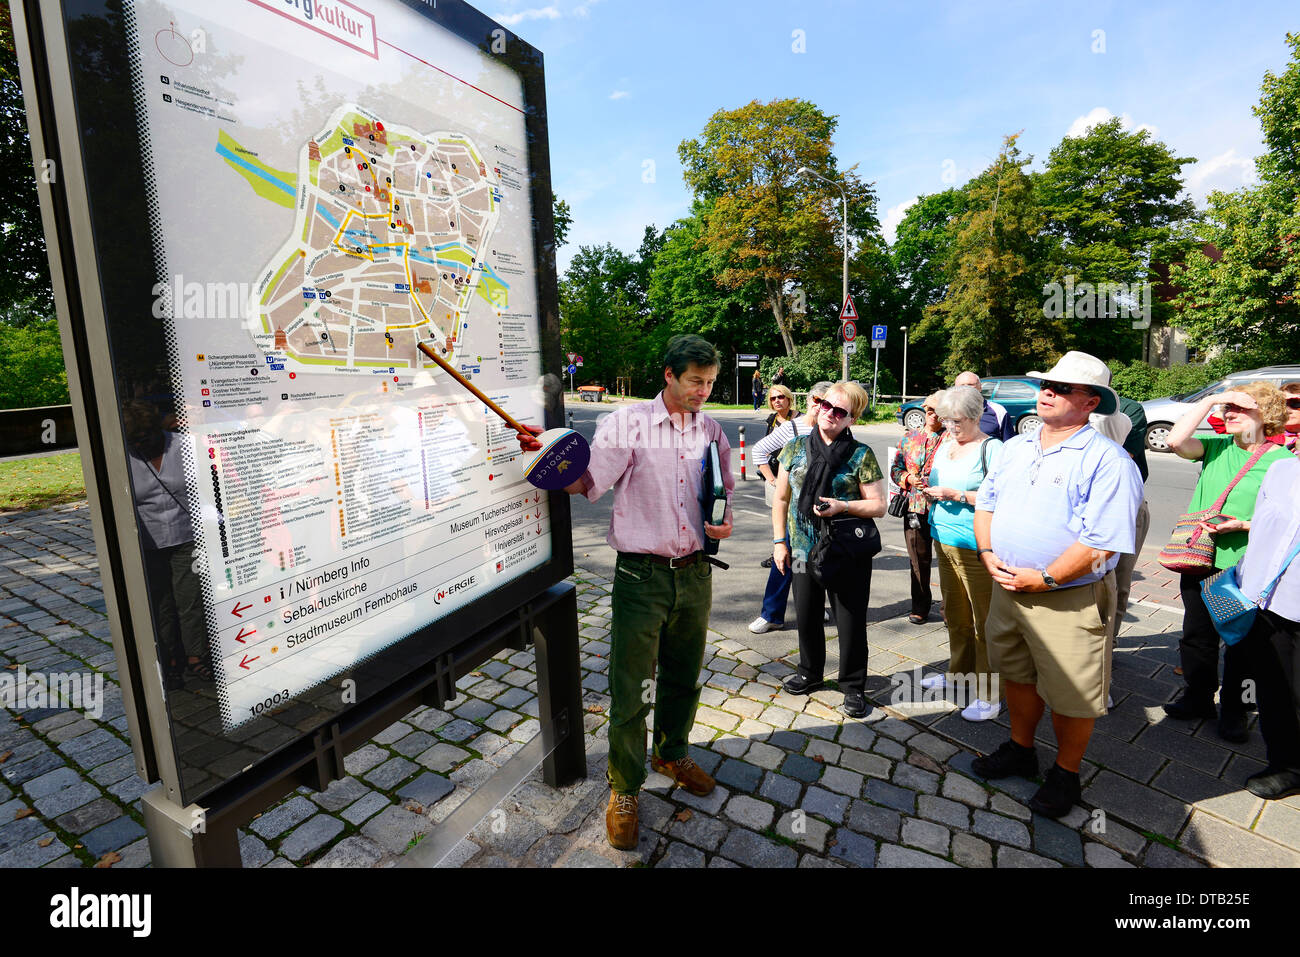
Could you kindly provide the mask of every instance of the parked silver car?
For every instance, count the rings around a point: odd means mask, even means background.
[[[1300,380],[1300,364],[1273,366],[1240,372],[1216,381],[1194,392],[1180,396],[1151,400],[1141,403],[1147,418],[1146,445],[1148,450],[1160,452],[1169,451],[1168,436],[1173,424],[1193,405],[1205,396],[1235,388],[1253,381],[1266,381],[1278,387],[1287,382]],[[1212,431],[1208,417],[1199,424],[1198,431]]]

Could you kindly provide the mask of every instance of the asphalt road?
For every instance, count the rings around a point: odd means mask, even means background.
[[[722,543],[719,558],[732,564],[722,589],[715,583],[712,626],[726,633],[737,633],[757,615],[768,572],[758,564],[770,551],[770,513],[763,501],[763,481],[748,460],[748,482],[739,482],[739,427],[745,427],[747,448],[764,435],[765,415],[751,412],[710,412],[721,423],[733,448],[733,468],[737,474],[737,494],[733,502],[735,517],[733,536]],[[1148,455],[1147,499],[1152,513],[1152,526],[1142,555],[1154,559],[1178,516],[1187,508],[1200,468],[1169,453]],[[907,561],[900,521],[887,516],[877,520],[885,550],[874,562],[871,621],[906,615]],[[594,504],[580,498],[573,501],[573,535],[575,562],[612,577],[615,555],[605,541],[613,495],[609,492]],[[902,437],[902,428],[894,423],[854,427],[854,436],[870,446],[883,466],[887,459],[887,449]],[[613,404],[570,403],[574,428],[591,441],[598,418],[612,410]],[[792,630],[773,634],[769,654],[792,650],[795,639]]]

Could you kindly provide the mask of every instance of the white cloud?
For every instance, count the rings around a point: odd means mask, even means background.
[[[888,209],[882,222],[882,232],[887,242],[891,245],[895,242],[897,228],[909,208],[916,204],[919,198],[917,197],[898,204]]]
[[[1105,107],[1098,106],[1073,121],[1067,131],[1066,136],[1076,138],[1085,135],[1090,128],[1113,119],[1115,115]],[[1150,124],[1140,124],[1135,127],[1129,114],[1123,113],[1119,116],[1122,130],[1137,132],[1146,130],[1154,140],[1158,135],[1158,128]]]
[[[624,90],[614,90],[609,96],[609,100],[620,100],[626,98],[630,95],[628,91]]]
[[[554,20],[562,18],[562,14],[554,5],[544,7],[526,9],[513,13],[502,13],[494,14],[492,18],[503,25],[508,26],[514,26],[522,22],[541,19]]]
[[[1256,182],[1255,160],[1237,155],[1237,149],[1233,148],[1212,158],[1198,162],[1186,172],[1186,190],[1199,202],[1203,202],[1206,196],[1214,190],[1231,191]]]
[[[508,13],[495,13],[492,18],[503,25],[512,27],[526,21],[537,20],[558,20],[567,16],[579,18],[587,18],[591,9],[602,0],[582,0],[565,11],[553,4],[542,7],[528,8]]]

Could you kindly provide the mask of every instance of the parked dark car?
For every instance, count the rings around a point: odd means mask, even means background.
[[[1024,377],[989,377],[981,379],[981,392],[986,400],[991,400],[1005,407],[1018,433],[1022,434],[1034,431],[1041,425],[1041,419],[1036,415],[1037,381]],[[912,400],[899,407],[898,418],[900,425],[909,430],[918,429],[924,426],[923,400]]]

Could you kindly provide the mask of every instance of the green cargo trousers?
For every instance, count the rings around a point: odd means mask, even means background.
[[[689,566],[673,569],[648,559],[618,555],[612,597],[611,647],[609,669],[611,702],[609,732],[608,780],[615,793],[637,794],[646,777],[646,717],[654,705],[653,744],[655,755],[669,761],[687,756],[688,736],[695,719],[700,690],[699,681],[711,603],[711,565],[701,557]]]

